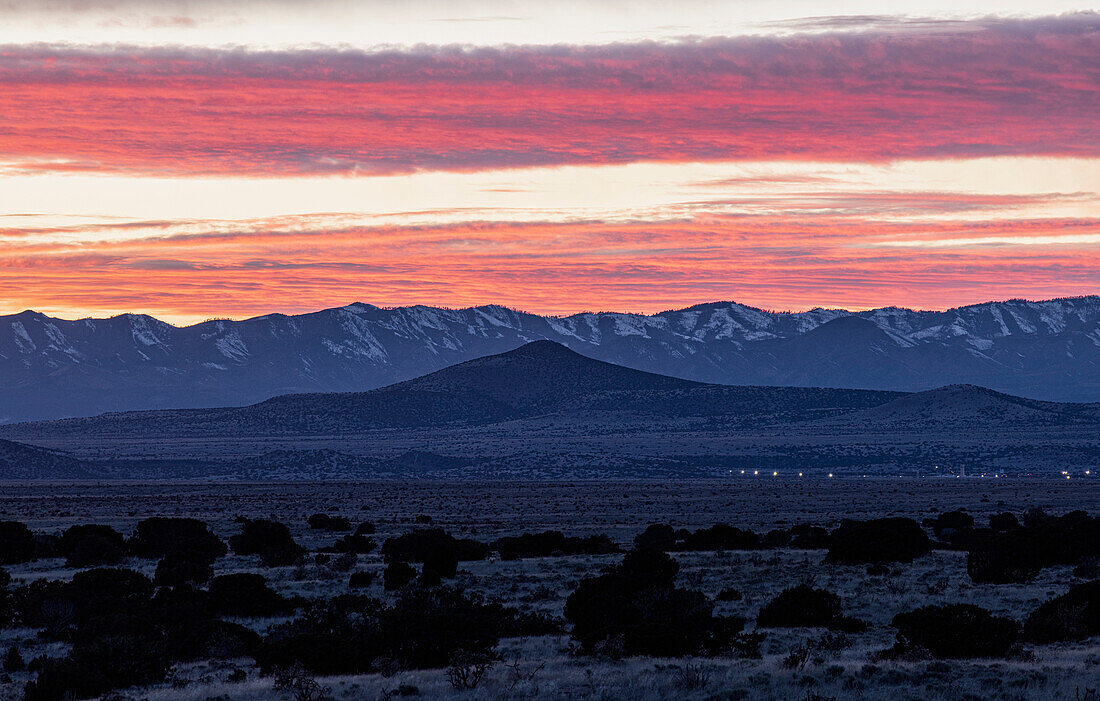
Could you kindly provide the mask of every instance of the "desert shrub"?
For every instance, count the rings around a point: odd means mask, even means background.
[[[185,518],[152,517],[139,522],[129,542],[129,550],[135,556],[147,558],[163,558],[167,556],[183,556],[185,553],[190,561],[213,563],[217,558],[226,554],[227,548],[224,542],[209,530],[206,524],[197,519]]]
[[[761,609],[756,622],[759,627],[828,627],[841,617],[841,600],[835,593],[824,590],[815,589],[807,584],[801,584],[784,590]]]
[[[374,574],[370,572],[355,572],[351,574],[349,581],[349,587],[354,589],[359,588],[365,588],[370,587],[374,579]]]
[[[376,530],[376,525],[372,522],[363,522],[358,525],[355,530],[354,535],[359,536],[367,536],[375,534]]]
[[[545,557],[559,555],[592,554],[608,554],[619,552],[619,548],[605,535],[597,535],[586,537],[568,537],[559,531],[544,531],[546,532],[499,538],[489,546],[500,553],[502,559],[511,560],[526,557]]]
[[[296,543],[285,525],[274,521],[258,519],[256,520],[246,520],[242,525],[241,533],[230,538],[230,546],[236,554],[242,555],[259,554],[262,563],[270,567],[292,565],[305,554],[305,549]]]
[[[37,676],[25,686],[25,698],[33,701],[96,697],[112,689],[134,686],[145,686],[162,681],[166,675],[169,661],[166,655],[163,636],[152,631],[137,633],[127,630],[105,629],[92,639],[75,643],[67,658],[44,661]]]
[[[716,524],[708,528],[696,530],[683,538],[681,542],[677,544],[677,550],[686,551],[746,550],[760,549],[761,545],[759,536],[751,531],[744,530],[724,524]]]
[[[989,528],[994,531],[1003,532],[1013,530],[1020,527],[1020,522],[1014,514],[1007,512],[1003,512],[989,517]]]
[[[677,532],[670,524],[652,524],[634,538],[634,548],[638,550],[647,549],[670,551],[675,549],[677,540]]]
[[[330,687],[323,686],[310,676],[306,670],[299,665],[295,665],[290,668],[276,670],[273,688],[277,691],[289,692],[295,701],[323,701],[328,698],[331,691]]]
[[[186,583],[202,584],[210,580],[213,575],[213,569],[200,554],[197,558],[190,550],[183,553],[172,553],[164,556],[157,566],[153,581],[156,586],[175,586]]]
[[[43,661],[37,676],[26,684],[24,691],[24,701],[57,701],[65,699],[86,699],[100,696],[113,689],[113,684],[103,671],[85,662],[68,658],[51,658]]]
[[[791,527],[790,531],[791,537],[789,547],[797,549],[827,549],[829,546],[829,533],[824,527],[800,524]]]
[[[347,595],[314,605],[301,617],[289,623],[273,627],[255,656],[264,672],[299,664],[315,674],[348,674],[374,671],[382,659],[404,669],[442,668],[460,651],[490,656],[502,633],[514,624],[512,612],[498,604],[445,587],[429,589],[415,587],[405,590],[392,606],[384,607],[378,600],[363,596]]]
[[[1043,603],[1030,614],[1024,625],[1024,638],[1030,642],[1043,644],[1066,641],[1082,640],[1088,637],[1100,634],[1100,581],[1093,581],[1072,587],[1069,592]]]
[[[263,639],[258,633],[240,624],[216,619],[202,618],[173,629],[167,639],[169,655],[174,661],[190,661],[206,659],[231,659],[253,655]]]
[[[297,664],[314,673],[326,675],[363,673],[372,671],[374,661],[382,655],[378,632],[380,618],[384,611],[383,603],[375,599],[358,595],[345,595],[315,603],[298,618],[288,623],[272,627],[256,652],[255,657],[263,673],[269,673],[275,669],[290,668]]]
[[[1031,535],[1019,530],[1013,533],[998,534],[981,542],[971,543],[967,558],[967,571],[974,583],[1020,583],[1032,580],[1043,567],[1044,557],[1041,551],[1041,543]]]
[[[269,588],[263,575],[251,573],[235,573],[215,577],[210,581],[209,590],[211,608],[217,614],[245,617],[270,617],[292,613],[298,603],[295,599],[289,599]]]
[[[3,659],[3,671],[7,673],[19,672],[24,670],[26,666],[25,662],[17,646],[13,644],[9,648]]]
[[[340,516],[333,516],[323,513],[316,513],[308,517],[307,522],[310,528],[327,531],[348,531],[352,529],[349,521],[346,517]]]
[[[76,573],[70,582],[37,580],[13,592],[13,604],[18,619],[24,626],[45,629],[44,634],[51,637],[64,637],[95,620],[139,610],[150,601],[154,585],[142,574],[128,570],[109,569],[94,569]]]
[[[942,606],[927,606],[896,615],[891,623],[897,630],[897,651],[925,650],[934,657],[944,659],[959,659],[1004,657],[1019,637],[1019,625],[1010,619],[992,615],[988,610],[970,604],[957,604]]]
[[[10,521],[0,521],[0,565],[18,564],[30,561],[35,558],[36,551],[34,535],[26,525],[20,522]]]
[[[1025,514],[1023,526],[977,539],[968,544],[968,570],[973,581],[999,583],[1029,581],[1044,567],[1079,563],[1100,555],[1100,520],[1080,511],[1071,512],[1059,517],[1050,516],[1039,510],[1032,510]]]
[[[785,548],[791,543],[791,534],[789,530],[785,529],[774,529],[767,532],[761,539],[761,543],[764,548],[770,549]]]
[[[487,602],[478,595],[464,593],[452,588],[440,587],[431,589],[413,588],[405,590],[394,605],[382,618],[381,632],[386,655],[400,663],[403,667],[413,669],[438,668],[446,666],[459,650],[475,654],[490,654],[512,618],[510,612],[499,604]]]
[[[68,528],[62,535],[60,541],[60,549],[70,567],[91,567],[118,563],[125,554],[125,540],[121,533],[106,525],[78,525]]]
[[[450,550],[458,561],[483,560],[489,555],[489,548],[486,544],[470,539],[456,539],[442,529],[419,529],[385,541],[380,551],[387,562],[413,562],[422,563],[439,548]]]
[[[932,521],[932,529],[937,538],[941,538],[945,537],[945,532],[949,537],[951,533],[969,529],[974,526],[974,519],[969,513],[959,510],[949,512],[941,513]]]
[[[493,666],[495,659],[490,655],[483,653],[471,653],[460,649],[452,657],[451,664],[447,671],[448,681],[455,690],[468,690],[477,688],[486,672]]]
[[[324,548],[324,552],[341,553],[364,554],[372,552],[377,545],[375,539],[362,535],[348,535],[337,539],[332,546]]]
[[[895,517],[860,521],[845,521],[830,534],[830,546],[825,562],[844,564],[864,564],[880,562],[910,562],[915,558],[931,552],[931,542],[919,524],[908,518]]]
[[[406,562],[397,561],[389,563],[384,571],[383,576],[384,589],[387,591],[392,591],[400,589],[408,585],[416,575],[416,571]]]
[[[331,566],[334,571],[341,572],[349,572],[357,565],[358,558],[356,554],[352,552],[344,552],[333,559]]]
[[[1079,578],[1091,580],[1100,578],[1100,557],[1096,556],[1087,556],[1073,570],[1073,576]]]
[[[61,556],[61,540],[60,536],[49,534],[38,533],[34,535],[34,559],[41,559],[52,558]]]
[[[10,576],[4,568],[0,568],[0,629],[4,628],[12,621],[13,615],[13,611],[11,599],[11,594],[8,588],[11,582]]]
[[[582,580],[566,601],[565,616],[573,625],[573,636],[588,653],[613,647],[625,655],[679,656],[716,653],[728,647],[730,640],[745,624],[741,618],[713,616],[711,602],[700,592],[675,588],[674,583],[679,564],[660,550],[642,549],[628,552],[621,563],[606,574]]]
[[[731,587],[724,588],[717,594],[716,599],[719,601],[727,602],[740,601],[743,595],[738,589]]]
[[[434,572],[443,578],[452,578],[457,574],[458,558],[454,550],[443,546],[439,546],[430,551],[423,560],[424,566],[424,570],[429,570]]]
[[[425,566],[421,571],[417,581],[420,587],[437,587],[442,585],[443,579],[439,573],[429,567]]]

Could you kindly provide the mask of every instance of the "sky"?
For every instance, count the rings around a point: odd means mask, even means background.
[[[0,315],[32,309],[69,319],[141,311],[181,325],[209,318],[304,312],[361,301],[382,306],[499,304],[548,315],[605,310],[649,313],[723,299],[775,310],[896,306],[939,309],[997,299],[1100,294],[1100,14],[1081,3],[791,0],[681,1],[359,0],[0,0]]]

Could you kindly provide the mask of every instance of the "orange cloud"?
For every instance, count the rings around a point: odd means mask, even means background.
[[[1055,18],[965,22],[904,32],[872,31],[779,38],[729,38],[670,44],[648,43],[580,47],[436,48],[380,52],[321,50],[277,53],[172,49],[83,49],[17,46],[0,49],[0,158],[10,170],[58,172],[83,171],[273,175],[333,173],[390,174],[424,169],[465,171],[541,165],[744,159],[882,160],[1025,154],[1095,156],[1100,152],[1100,84],[1095,66],[1100,50],[1100,14],[1083,13]]]
[[[398,305],[421,303],[461,306],[492,302],[544,313],[569,313],[587,309],[657,311],[714,299],[730,299],[767,308],[800,309],[821,305],[859,308],[892,304],[940,309],[990,298],[1063,296],[1100,287],[1100,219],[902,222],[835,214],[734,216],[706,213],[678,221],[501,223],[491,221],[420,227],[354,226],[338,229],[316,228],[317,218],[306,218],[298,228],[292,218],[241,223],[229,230],[220,222],[187,222],[187,233],[164,232],[155,221],[148,235],[138,239],[54,244],[22,229],[14,237],[0,229],[0,295],[9,311],[32,308],[91,314],[138,308],[182,321],[216,315],[245,316],[275,311],[298,312],[356,301]],[[1060,237],[1091,237],[1091,243],[1058,243]]]

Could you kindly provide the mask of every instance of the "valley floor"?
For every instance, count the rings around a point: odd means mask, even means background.
[[[873,575],[864,566],[825,565],[821,549],[672,553],[680,565],[677,583],[712,597],[729,586],[743,593],[741,601],[717,602],[715,612],[755,618],[761,607],[783,589],[807,581],[840,595],[845,613],[871,623],[869,630],[829,640],[823,629],[767,629],[759,659],[611,659],[573,654],[569,635],[504,639],[498,649],[501,657],[474,691],[454,691],[444,669],[317,679],[337,699],[396,699],[400,689],[415,687],[422,698],[669,699],[856,699],[901,701],[924,699],[1095,699],[1100,683],[1100,646],[1096,638],[1080,643],[1030,647],[1011,659],[978,661],[878,660],[876,653],[894,644],[893,615],[925,604],[972,603],[1021,622],[1040,603],[1078,583],[1069,566],[1047,568],[1029,584],[973,584],[966,572],[966,553],[943,550]],[[127,534],[140,519],[158,515],[199,517],[223,538],[239,531],[236,516],[273,518],[289,525],[296,540],[312,551],[333,541],[333,534],[308,529],[306,516],[334,509],[353,520],[376,522],[378,542],[413,529],[420,514],[454,535],[488,541],[501,536],[555,529],[573,535],[604,533],[625,548],[649,523],[664,522],[691,529],[722,522],[759,532],[803,523],[833,527],[842,519],[902,515],[918,519],[963,507],[983,524],[994,513],[1042,508],[1054,515],[1077,509],[1100,513],[1100,481],[1037,479],[732,479],[673,482],[472,483],[401,481],[317,484],[235,483],[7,483],[0,486],[0,520],[22,520],[37,531],[58,532],[77,523],[105,523]],[[619,554],[462,562],[454,584],[510,605],[560,616],[565,599],[580,580],[621,559]],[[155,688],[125,691],[121,698],[179,701],[280,698],[269,677],[261,677],[250,658],[176,666],[170,682]],[[257,571],[281,594],[328,598],[348,590],[347,575],[316,564],[259,569],[254,557],[231,554],[216,561],[215,573]],[[49,559],[7,568],[16,583],[70,577],[62,559]],[[43,643],[28,629],[9,629],[0,633],[0,650],[16,642],[28,660],[39,654],[61,655],[58,643]],[[29,674],[16,672],[0,689],[0,698],[19,698]],[[380,573],[384,564],[378,551],[357,557],[356,570]],[[152,576],[156,561],[133,559],[122,564]],[[783,660],[802,647],[810,651],[802,664],[792,666]],[[260,632],[280,619],[239,619]],[[246,679],[231,684],[226,678],[235,669],[245,670]],[[367,594],[388,599],[377,578]]]

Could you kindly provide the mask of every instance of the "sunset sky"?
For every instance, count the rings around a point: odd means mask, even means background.
[[[492,302],[543,314],[603,310],[653,312],[717,299],[773,309],[898,306],[938,309],[1008,297],[1042,298],[1100,293],[1100,15],[1075,2],[842,2],[827,0],[661,1],[339,0],[0,0],[0,315],[29,308],[68,318],[144,311],[175,323],[277,312],[294,313],[347,304],[467,306]]]

